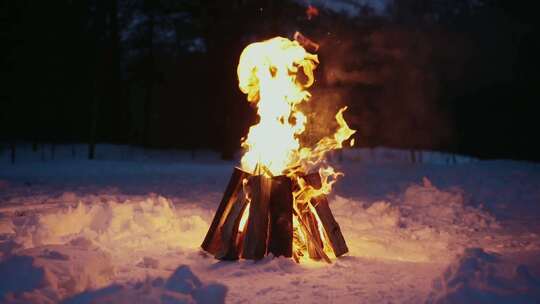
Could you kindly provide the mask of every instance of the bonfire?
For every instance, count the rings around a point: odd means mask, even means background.
[[[339,128],[332,135],[322,138],[313,146],[302,146],[300,137],[308,124],[307,115],[300,110],[300,105],[309,101],[311,95],[308,89],[314,82],[314,71],[319,61],[318,56],[305,49],[317,51],[319,45],[297,32],[294,40],[278,37],[248,45],[241,54],[237,71],[240,90],[247,95],[247,100],[256,107],[260,122],[251,127],[242,144],[245,152],[242,158],[240,167],[234,170],[212,223],[202,245],[203,249],[217,258],[225,260],[246,259],[260,259],[267,255],[291,257],[298,262],[304,259],[324,260],[330,263],[332,257],[339,257],[349,251],[339,226],[331,212],[326,196],[331,192],[333,185],[342,174],[326,163],[325,158],[328,152],[343,148],[344,143],[356,132],[349,128],[343,116],[346,107],[339,110],[335,116]],[[351,138],[349,145],[355,144]]]

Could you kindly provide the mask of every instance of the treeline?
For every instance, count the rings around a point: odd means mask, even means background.
[[[168,0],[59,0],[55,1],[4,1],[1,13],[3,50],[2,63],[3,83],[0,119],[0,140],[15,150],[17,141],[29,141],[37,145],[43,142],[88,142],[89,158],[94,157],[95,142],[123,143],[162,148],[208,148],[220,151],[225,158],[232,157],[247,129],[257,118],[237,87],[236,66],[240,51],[249,43],[278,35],[291,37],[297,29],[319,43],[321,63],[317,71],[313,98],[309,106],[316,114],[305,140],[330,132],[333,114],[339,106],[349,105],[346,117],[358,131],[356,142],[361,146],[389,146],[413,149],[432,149],[473,154],[477,156],[540,159],[537,148],[532,147],[536,114],[530,109],[538,99],[536,70],[538,49],[534,11],[524,3],[511,5],[504,1],[407,0],[391,2],[383,14],[377,13],[369,6],[357,4],[358,14],[349,16],[320,7],[318,16],[308,16],[303,1],[247,0],[224,1]]]

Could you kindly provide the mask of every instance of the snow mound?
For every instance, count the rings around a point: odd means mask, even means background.
[[[80,203],[46,213],[37,213],[27,216],[23,224],[15,225],[15,235],[14,240],[25,248],[30,248],[54,244],[59,245],[68,243],[72,241],[94,244],[115,256],[128,251],[152,252],[176,249],[194,249],[198,247],[208,227],[208,223],[201,217],[207,212],[196,207],[177,210],[170,200],[159,196],[147,198],[139,201],[125,201],[121,203],[114,201],[104,203],[98,202],[88,204]],[[12,225],[3,224],[5,231],[9,232]]]
[[[97,200],[91,203],[63,204],[48,208],[27,209],[18,216],[0,218],[1,249],[0,278],[15,278],[11,280],[0,280],[0,298],[10,302],[57,302],[76,295],[74,303],[89,301],[103,303],[125,303],[160,299],[168,303],[190,303],[223,302],[226,289],[220,285],[204,285],[186,266],[180,268],[165,282],[154,281],[140,284],[129,283],[144,277],[162,277],[175,269],[180,257],[190,256],[197,251],[209,225],[205,219],[210,211],[194,205],[186,204],[177,209],[169,199],[159,196],[151,196],[136,200],[127,200],[122,202]],[[65,193],[60,196],[67,201],[82,198],[70,193]]]
[[[433,290],[428,298],[427,303],[538,303],[540,299],[540,280],[529,273],[529,269],[523,265],[512,265],[498,255],[486,252],[480,248],[467,248],[447,269],[442,276],[433,282]],[[504,268],[512,268],[509,274]]]
[[[476,231],[485,230],[489,228],[500,228],[494,217],[485,211],[478,208],[466,205],[463,191],[459,189],[452,189],[448,191],[443,191],[434,186],[428,178],[424,177],[422,185],[411,185],[405,192],[400,205],[405,225],[413,225],[417,224],[422,226],[445,230],[455,233],[465,233],[468,231]]]
[[[498,224],[494,218],[485,211],[478,208],[467,206],[463,193],[460,189],[440,190],[425,177],[422,184],[414,184],[408,187],[396,202],[379,201],[369,204],[351,200],[338,196],[332,201],[331,206],[343,231],[352,255],[359,256],[400,260],[415,262],[425,261],[436,262],[448,261],[457,253],[462,250],[468,240],[474,235],[490,229],[498,229]]]
[[[180,266],[167,280],[160,278],[146,280],[142,282],[106,285],[112,275],[112,267],[106,255],[89,251],[66,252],[77,258],[76,262],[60,259],[52,263],[43,261],[49,257],[35,257],[35,252],[28,255],[17,255],[9,258],[0,263],[0,277],[9,279],[0,281],[0,302],[5,303],[54,303],[62,301],[62,303],[224,303],[227,292],[227,286],[215,283],[205,284],[194,274],[188,266]],[[46,253],[46,248],[35,249]]]
[[[215,283],[205,284],[198,279],[188,266],[182,265],[166,280],[161,278],[153,279],[147,279],[146,281],[129,284],[114,284],[101,289],[88,291],[67,299],[63,302],[67,304],[74,303],[125,303],[129,304],[134,303],[197,303],[201,304],[212,303],[225,303],[225,299],[227,292],[227,287],[223,285]]]
[[[24,250],[4,260],[0,264],[0,289],[0,298],[8,302],[56,302],[68,295],[80,292],[90,288],[99,288],[108,283],[114,277],[114,269],[109,255],[98,249],[78,246],[65,246],[51,245]]]

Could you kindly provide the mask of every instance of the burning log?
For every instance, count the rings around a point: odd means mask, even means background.
[[[292,213],[293,206],[292,185],[291,179],[285,176],[280,176],[272,178],[272,184],[270,202],[270,223],[268,252],[273,254],[276,257],[281,256],[292,257],[293,232]]]
[[[218,208],[215,214],[211,225],[201,246],[206,251],[214,255],[223,250],[223,241],[217,228],[221,227],[229,216],[233,205],[237,200],[239,191],[243,180],[248,174],[248,173],[238,168],[234,168],[233,172]]]
[[[348,252],[348,248],[340,229],[339,225],[335,219],[329,207],[328,201],[325,195],[321,195],[312,199],[312,204],[315,209],[327,236],[336,257],[338,257]],[[314,173],[304,176],[305,181],[314,188],[319,189],[322,185],[320,175],[317,173]]]
[[[221,242],[222,243],[219,250],[215,254],[216,258],[224,260],[236,260],[239,256],[239,249],[241,245],[237,244],[242,235],[239,230],[239,226],[242,214],[243,214],[247,206],[247,200],[243,197],[238,197],[236,201],[233,204],[225,220],[219,229],[219,234]]]
[[[303,219],[301,215],[295,210],[294,213],[295,214],[300,225],[300,229],[302,230],[304,234],[307,238],[308,248],[308,254],[309,252],[309,244],[311,241],[311,249],[314,253],[310,253],[310,257],[314,256],[323,258],[326,262],[331,263],[331,261],[324,251],[324,247],[320,246],[318,242],[312,242],[315,238],[314,234],[312,234],[311,230],[310,230],[308,225]],[[298,262],[296,258],[294,259]],[[320,258],[315,258],[318,259]]]
[[[307,246],[309,257],[315,260],[320,260],[322,257],[321,251],[325,249],[318,229],[318,225],[317,220],[314,215],[311,211],[307,211],[301,215],[303,220],[306,225],[306,229],[309,231],[308,235],[310,235]]]
[[[262,175],[261,175],[248,178],[247,188],[249,192],[248,195],[250,199],[249,213],[249,217],[246,224],[246,229],[243,241],[242,257],[248,259],[262,259],[266,253],[268,232],[269,212],[271,185],[272,180]]]

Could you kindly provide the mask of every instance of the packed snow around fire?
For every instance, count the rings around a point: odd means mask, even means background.
[[[121,146],[98,145],[96,161],[85,160],[85,145],[44,147],[34,153],[31,146],[19,146],[16,163],[11,165],[8,151],[0,153],[0,303],[389,303],[539,303],[540,296],[540,168],[538,164],[502,160],[490,161],[426,151],[416,152],[415,162],[411,162],[411,152],[387,149],[349,149],[333,156],[330,163],[344,174],[329,197],[330,206],[347,242],[349,253],[329,263],[312,261],[297,264],[292,259],[267,257],[257,262],[245,260],[230,262],[217,260],[202,251],[200,247],[236,162],[220,161],[218,155],[210,152],[153,151]]]

